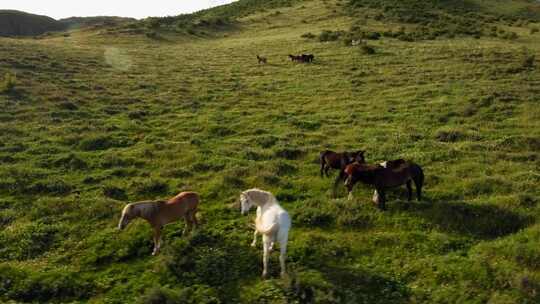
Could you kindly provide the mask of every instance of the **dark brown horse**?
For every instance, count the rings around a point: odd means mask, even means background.
[[[352,199],[352,192],[354,184],[359,181],[365,184],[371,185],[375,187],[377,197],[378,205],[381,210],[385,210],[385,190],[391,188],[397,187],[406,184],[408,192],[408,200],[412,200],[412,181],[415,185],[417,194],[417,199],[421,201],[421,192],[424,180],[424,174],[422,168],[413,162],[400,160],[390,161],[391,165],[389,167],[387,161],[387,168],[381,164],[373,165],[358,163],[347,165],[344,171],[346,175],[345,185],[349,193],[349,199]]]
[[[303,62],[313,62],[314,58],[314,55],[312,54],[303,54],[301,55]]]
[[[304,59],[302,55],[293,55],[289,54],[288,57],[292,60],[290,61],[297,62],[304,62]]]
[[[266,64],[267,62],[267,58],[263,57],[261,57],[258,55],[256,55],[257,59],[258,59],[258,63],[260,64],[263,63],[261,64]]]
[[[325,150],[320,153],[320,166],[321,164],[320,173],[321,177],[323,177],[323,172],[328,178],[329,176],[328,170],[333,169],[343,171],[347,165],[356,162],[365,163],[364,155],[365,151],[361,150],[354,152],[346,152],[348,151],[340,152],[336,152],[329,150]]]
[[[336,190],[337,186],[345,177],[344,168],[349,164],[356,162],[365,163],[364,155],[365,151],[361,150],[354,152],[349,152],[345,151],[340,153],[329,150],[325,150],[320,153],[320,166],[321,164],[320,173],[321,177],[323,177],[323,172],[328,178],[329,176],[328,170],[333,169],[339,170],[339,173],[334,183],[333,190],[333,195],[336,196]]]

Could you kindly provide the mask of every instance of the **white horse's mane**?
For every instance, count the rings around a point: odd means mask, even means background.
[[[277,200],[273,194],[267,191],[262,190],[257,188],[253,188],[244,191],[241,193],[251,198],[249,199],[257,202],[257,203],[266,204],[272,204],[277,203]],[[263,197],[267,198],[263,201],[257,200],[259,199]]]

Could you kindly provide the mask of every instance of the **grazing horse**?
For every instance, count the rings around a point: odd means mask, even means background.
[[[303,56],[299,55],[293,55],[289,54],[288,57],[292,60],[290,61],[297,62],[303,62],[304,60]]]
[[[361,150],[354,152],[346,152],[348,151],[340,152],[336,152],[329,150],[324,151],[320,152],[320,166],[321,164],[320,173],[321,177],[323,177],[323,172],[328,178],[329,176],[328,170],[333,169],[343,171],[348,164],[355,162],[365,163],[365,159],[364,155],[365,151]]]
[[[303,62],[313,62],[314,58],[314,55],[312,54],[302,54],[301,57],[302,55]]]
[[[347,176],[345,183],[349,193],[349,199],[352,199],[352,192],[354,184],[359,181],[365,184],[374,186],[376,191],[373,198],[377,202],[380,209],[385,211],[385,189],[392,188],[406,184],[408,191],[408,200],[412,200],[412,182],[416,183],[417,199],[421,201],[421,191],[424,180],[424,174],[422,168],[417,164],[407,161],[397,160],[391,162],[395,166],[391,167],[385,167],[379,164],[375,165],[356,163],[347,165],[344,171]]]
[[[154,228],[154,247],[152,255],[158,255],[161,245],[161,231],[164,225],[178,220],[184,218],[186,222],[186,227],[184,233],[191,231],[193,225],[197,226],[198,224],[196,217],[197,208],[200,200],[198,194],[194,192],[182,192],[169,200],[145,201],[130,203],[124,207],[121,218],[118,225],[118,229],[122,230],[128,225],[131,220],[138,217],[145,219]]]
[[[280,244],[280,257],[281,275],[283,278],[286,274],[285,263],[288,237],[288,233],[291,227],[291,220],[289,215],[278,203],[274,195],[269,192],[254,188],[242,192],[240,196],[241,208],[241,213],[246,214],[252,206],[257,205],[257,215],[255,221],[255,227],[254,238],[251,246],[256,246],[257,238],[257,233],[262,234],[263,238],[263,279],[267,276],[269,254],[270,254],[276,241]]]
[[[263,57],[261,57],[258,55],[256,55],[257,59],[258,59],[258,63],[260,64],[263,63],[261,64],[266,64],[267,62],[267,58]]]
[[[325,150],[320,153],[320,166],[321,164],[320,173],[321,177],[323,177],[323,172],[328,178],[329,176],[328,170],[333,169],[339,170],[339,173],[335,180],[333,188],[334,196],[336,195],[336,190],[337,186],[340,181],[344,180],[345,176],[344,170],[347,165],[356,162],[365,163],[365,159],[364,155],[365,151],[360,150],[355,152],[347,152],[347,151],[339,153],[329,150]]]

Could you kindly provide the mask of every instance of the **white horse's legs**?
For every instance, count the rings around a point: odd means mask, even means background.
[[[378,190],[375,190],[372,198],[373,203],[378,204],[379,202],[379,195],[377,191]]]
[[[263,235],[263,270],[262,277],[266,279],[268,266],[269,254],[269,248],[271,243],[270,240],[267,235]]]
[[[257,238],[257,231],[255,228],[253,235],[253,240],[251,244],[252,247],[255,247],[256,246]]]
[[[288,237],[289,236],[285,235],[286,236],[279,240],[280,244],[280,254],[279,258],[281,270],[281,276],[282,278],[287,275],[285,262],[286,258],[287,242]]]

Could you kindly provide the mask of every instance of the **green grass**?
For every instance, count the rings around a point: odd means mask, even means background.
[[[408,42],[386,37],[368,42],[376,54],[366,55],[359,46],[349,48],[340,41],[323,43],[300,37],[308,32],[348,30],[362,18],[344,14],[345,1],[303,1],[290,6],[256,11],[240,18],[229,31],[216,30],[209,36],[190,36],[165,30],[157,32],[161,39],[100,29],[83,29],[42,39],[0,39],[0,75],[17,75],[14,87],[0,95],[0,301],[36,302],[143,303],[209,303],[537,303],[540,299],[539,151],[540,147],[539,107],[540,68],[524,64],[531,55],[540,56],[540,35],[529,33],[535,23],[496,24],[519,35],[514,41],[486,35],[478,39],[461,36],[424,41]],[[390,192],[387,212],[380,212],[371,202],[371,188],[356,186],[354,201],[346,201],[344,188],[337,200],[330,198],[333,179],[319,178],[318,152],[324,149],[365,149],[368,162],[403,157],[421,164],[426,173],[425,200],[406,204],[404,188]],[[256,186],[273,192],[294,219],[289,244],[289,279],[280,280],[277,256],[272,255],[269,280],[260,280],[262,250],[250,248],[252,217],[241,217],[237,202],[240,190]],[[187,189],[201,193],[201,229],[190,237],[182,236],[183,222],[165,227],[163,253],[151,258],[151,231],[147,224],[138,220],[121,233],[115,231],[122,207],[128,201],[165,198]],[[362,30],[380,32],[410,25],[373,18],[379,10],[368,8]],[[294,64],[286,56],[304,52],[316,54],[314,64]],[[268,65],[257,65],[256,54],[268,57]]]

